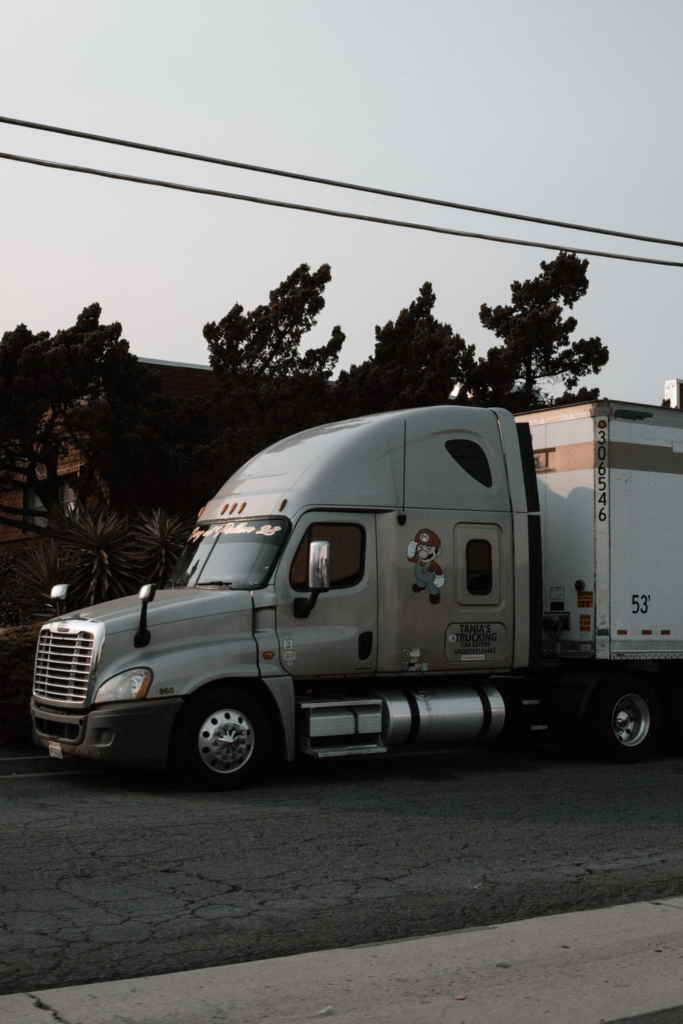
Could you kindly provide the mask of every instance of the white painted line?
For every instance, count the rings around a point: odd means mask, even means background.
[[[48,772],[31,773],[4,775],[0,774],[0,779],[20,779],[29,778],[52,777],[61,777],[71,775],[102,774],[102,771],[97,769],[82,769],[84,770],[68,771],[55,770]]]

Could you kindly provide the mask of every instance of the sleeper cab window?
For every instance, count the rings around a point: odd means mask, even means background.
[[[467,589],[471,595],[488,595],[492,589],[492,550],[489,542],[481,539],[474,539],[467,542],[466,554]]]
[[[490,466],[486,455],[482,447],[475,442],[468,439],[453,439],[444,443],[448,452],[458,465],[474,479],[489,489],[492,485],[492,476]]]
[[[353,524],[320,523],[311,525],[308,529],[298,548],[290,569],[290,582],[293,590],[308,591],[307,574],[309,545],[315,541],[328,541],[330,545],[330,589],[339,589],[356,585],[362,580],[364,569],[365,537],[363,527]]]

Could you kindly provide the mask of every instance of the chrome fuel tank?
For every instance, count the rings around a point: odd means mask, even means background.
[[[411,742],[428,743],[462,741],[482,738],[491,739],[500,734],[505,720],[504,700],[498,690],[489,683],[484,682],[475,686],[467,685],[444,688],[413,687],[400,690],[392,689],[374,691],[371,695],[382,700],[382,741],[389,747]]]

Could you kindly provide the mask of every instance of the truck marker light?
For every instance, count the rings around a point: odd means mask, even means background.
[[[238,510],[238,514],[242,514],[243,511],[246,505],[246,502],[242,502]]]
[[[607,422],[605,420],[602,420],[598,421],[598,427],[602,429],[603,429],[607,426]]]
[[[200,509],[197,519],[198,518],[200,518],[204,511],[206,506],[205,506]]]
[[[287,503],[287,499],[286,498],[281,501],[281,502],[279,506],[278,511],[283,511]]]
[[[274,652],[270,651],[264,651],[263,656],[264,660],[270,660],[274,658]]]
[[[617,635],[627,635],[628,630],[617,630]]]
[[[665,630],[661,630],[660,633],[662,635],[670,635],[671,631],[667,629]]]
[[[229,515],[232,515],[237,505],[237,504],[235,501],[231,506],[229,510]]]
[[[220,514],[223,515],[228,507],[228,503],[227,503],[223,505],[220,511]]]
[[[643,635],[652,635],[652,630],[650,629],[645,629],[641,631],[642,636]]]

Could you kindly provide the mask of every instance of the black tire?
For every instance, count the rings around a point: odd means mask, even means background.
[[[268,715],[257,698],[239,688],[221,684],[201,692],[189,700],[179,719],[172,744],[172,769],[179,779],[199,788],[215,790],[238,789],[251,784],[263,775],[269,766],[273,747],[273,733]]]
[[[658,698],[654,690],[647,682],[636,677],[625,676],[617,680],[607,680],[599,685],[588,706],[585,724],[587,741],[591,752],[600,759],[614,763],[634,763],[651,755],[656,748],[661,730],[661,712]]]
[[[683,687],[676,678],[661,693],[661,703],[663,715],[662,732],[662,747],[666,753],[676,756],[683,756]]]

